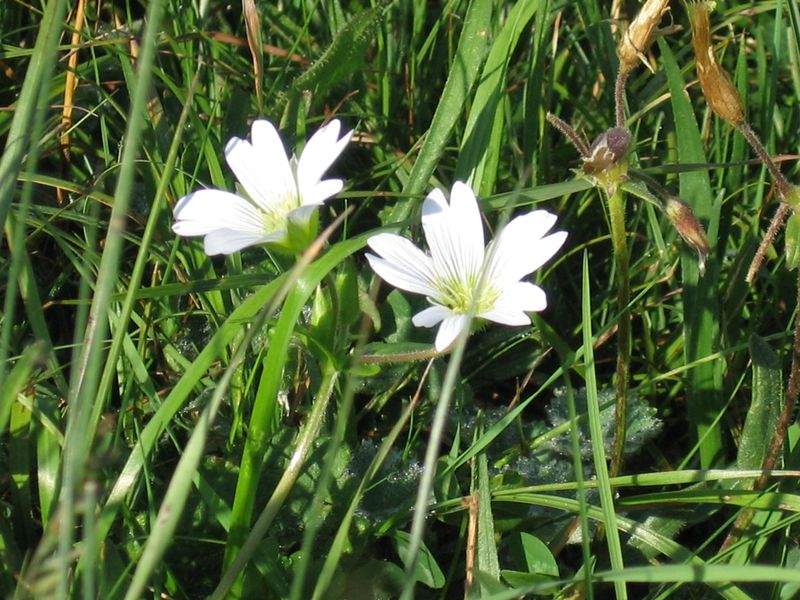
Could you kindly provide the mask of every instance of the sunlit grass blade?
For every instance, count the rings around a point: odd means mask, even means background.
[[[719,263],[714,251],[716,247],[720,207],[712,193],[708,172],[693,171],[680,173],[680,197],[691,204],[695,213],[704,224],[712,251],[705,275],[700,277],[695,257],[687,249],[682,252],[682,273],[684,284],[684,356],[687,364],[694,364],[715,352],[719,346],[719,311],[717,291],[719,279]],[[715,418],[722,409],[723,402],[719,392],[721,385],[721,364],[717,362],[701,362],[686,374],[686,389],[689,418],[700,440],[700,465],[706,469],[719,464],[724,449],[721,430]],[[680,70],[668,45],[660,38],[659,43],[669,83],[676,133],[679,162],[701,163],[706,160],[700,135],[691,106],[683,90],[685,84]]]
[[[498,165],[503,147],[501,143],[507,118],[504,89],[511,56],[539,5],[538,1],[519,0],[512,8],[504,25],[494,41],[483,66],[483,72],[475,92],[466,126],[458,163],[456,167],[456,178],[469,183],[480,197],[494,192]]]
[[[461,110],[470,95],[488,51],[487,33],[491,28],[492,8],[491,3],[477,0],[472,0],[469,4],[451,69],[429,128],[425,135],[425,141],[419,152],[403,189],[404,194],[411,196],[422,195],[425,191],[431,176],[451,137],[456,123],[461,117]],[[408,201],[397,203],[392,213],[390,222],[404,221],[412,211],[413,205]]]
[[[604,448],[598,393],[598,385],[595,369],[593,346],[591,296],[589,280],[589,265],[588,258],[584,253],[583,268],[582,311],[583,320],[582,324],[587,403],[588,422],[592,445],[594,464],[597,476],[606,542],[608,547],[610,563],[614,569],[623,569],[622,554],[612,491],[609,479]],[[615,593],[617,598],[627,598],[627,591],[623,582],[615,582]]]

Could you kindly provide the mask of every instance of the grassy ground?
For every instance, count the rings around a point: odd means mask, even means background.
[[[615,124],[616,43],[640,3],[581,0],[339,2],[335,0],[258,2],[245,25],[248,2],[188,1],[7,0],[0,5],[0,211],[6,232],[0,262],[4,299],[0,336],[0,593],[16,597],[324,598],[579,597],[792,598],[800,585],[798,427],[791,418],[783,438],[780,413],[794,398],[792,354],[798,275],[787,267],[781,232],[751,284],[744,278],[780,200],[769,174],[739,133],[711,112],[698,82],[685,4],[676,1],[660,25],[676,27],[653,45],[628,79],[626,122],[634,137],[629,165],[688,203],[705,228],[710,248],[704,272],[659,205],[631,180],[615,195],[576,175],[581,155],[545,117],[552,112],[590,140]],[[555,212],[568,243],[534,278],[547,292],[549,305],[528,328],[487,324],[449,354],[429,358],[434,333],[409,321],[426,301],[381,283],[364,259],[367,238],[378,231],[397,231],[424,245],[418,210],[426,193],[467,180],[481,200],[487,231],[536,207]],[[172,207],[185,194],[204,187],[235,190],[222,150],[231,136],[246,137],[256,117],[269,118],[297,152],[318,127],[334,116],[356,134],[330,173],[345,180],[345,190],[320,210],[321,225],[336,223],[321,251],[297,259],[255,247],[227,257],[206,257],[201,241],[172,234]],[[800,180],[796,163],[800,125],[800,4],[797,0],[720,1],[711,16],[713,47],[744,99],[748,119],[791,182]],[[770,443],[781,453],[770,463]]]

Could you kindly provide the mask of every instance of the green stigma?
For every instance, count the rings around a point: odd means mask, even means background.
[[[440,294],[436,300],[455,314],[465,314],[469,312],[474,302],[474,311],[477,316],[491,309],[499,298],[500,293],[485,282],[479,290],[480,274],[471,274],[466,279],[454,277],[441,277],[438,281],[437,288]],[[476,292],[480,295],[476,298]]]

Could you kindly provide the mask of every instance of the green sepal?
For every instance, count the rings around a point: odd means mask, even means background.
[[[787,222],[785,230],[785,251],[787,268],[794,270],[800,263],[800,218],[796,212],[793,212]]]

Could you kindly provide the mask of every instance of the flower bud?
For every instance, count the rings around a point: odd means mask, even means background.
[[[784,194],[782,199],[791,207],[795,210],[800,209],[800,186],[794,185],[789,185],[789,191],[785,194]]]
[[[625,161],[632,141],[630,132],[626,128],[612,127],[596,138],[589,149],[589,155],[584,158],[583,171],[589,175],[594,175],[619,165]]]
[[[665,211],[668,217],[679,234],[687,244],[697,251],[699,259],[699,268],[702,275],[705,271],[705,262],[710,252],[710,247],[703,227],[695,215],[691,207],[681,199],[674,196],[666,197]]]
[[[720,117],[734,127],[738,127],[744,123],[744,109],[741,97],[726,71],[720,65],[714,53],[711,43],[709,11],[715,3],[706,1],[687,2],[687,9],[692,28],[692,38],[696,62],[696,68],[703,94],[710,108]]]
[[[800,217],[797,213],[793,212],[786,223],[785,234],[785,249],[786,265],[789,270],[793,270],[797,268],[800,263]]]
[[[644,55],[656,37],[656,27],[660,22],[663,16],[669,9],[669,0],[647,0],[637,14],[624,33],[617,47],[617,51],[620,62],[620,71],[626,72],[631,70],[641,62],[650,68]]]

